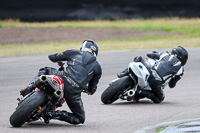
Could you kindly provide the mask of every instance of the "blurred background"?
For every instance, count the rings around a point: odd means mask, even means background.
[[[200,4],[199,0],[100,0],[55,0],[36,0],[32,1],[22,0],[0,0],[0,56],[34,54],[45,54],[64,51],[63,50],[71,48],[79,49],[80,46],[83,40],[90,39],[97,42],[101,51],[110,50],[124,50],[147,49],[171,48],[180,45],[186,47],[200,47]]]
[[[141,18],[164,17],[200,17],[200,4],[199,0],[124,0],[85,0],[42,0],[36,0],[32,1],[22,0],[0,0],[0,19],[19,19],[23,21],[44,21],[67,20],[85,20],[106,19],[110,20],[121,19]]]

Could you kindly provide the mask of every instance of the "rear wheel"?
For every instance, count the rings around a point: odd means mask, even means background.
[[[41,90],[37,91],[29,97],[22,102],[17,108],[15,112],[11,115],[10,120],[10,124],[14,127],[20,127],[28,120],[31,115],[38,107],[39,106],[43,104],[47,101],[47,96],[45,92]]]
[[[102,93],[101,97],[101,101],[105,104],[110,104],[117,100],[119,97],[119,96],[123,91],[124,90],[130,86],[133,86],[133,82],[134,83],[132,79],[128,76],[124,76],[126,77],[123,77],[116,81],[110,84],[108,88]]]

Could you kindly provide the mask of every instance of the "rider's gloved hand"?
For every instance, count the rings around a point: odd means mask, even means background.
[[[89,94],[87,95],[92,95],[96,92],[91,90],[91,89],[88,88],[90,87],[88,87],[84,89],[83,92]]]
[[[82,92],[89,94],[87,95],[92,95],[92,93],[90,91],[86,90],[85,90]]]
[[[149,53],[147,53],[147,56],[152,59],[156,59],[159,60],[160,56],[158,52],[157,51],[153,51]]]
[[[180,76],[176,76],[172,78],[169,83],[168,83],[170,88],[174,88],[176,85],[176,83],[182,78]]]
[[[141,62],[142,58],[141,56],[136,56],[133,61],[136,62]]]

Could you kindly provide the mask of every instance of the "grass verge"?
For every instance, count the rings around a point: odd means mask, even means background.
[[[186,47],[200,47],[200,38],[176,38],[172,39],[167,39],[147,40],[142,40],[138,39],[138,40],[133,39],[123,40],[111,40],[97,41],[100,51],[115,50],[126,50],[145,49],[152,49],[171,48],[180,45]],[[73,48],[75,49],[79,49],[81,44],[81,42],[58,42],[56,43],[43,43],[39,44],[17,45],[0,45],[0,56],[18,55],[37,54],[45,54],[52,53],[61,52],[67,49]]]
[[[176,31],[184,33],[188,35],[200,35],[200,18],[194,18],[190,19],[182,18],[160,18],[156,19],[139,19],[123,20],[109,21],[105,20],[87,21],[69,21],[49,22],[41,22],[43,23],[35,22],[30,23],[26,22],[21,22],[18,20],[8,20],[0,21],[1,28],[2,27],[57,27],[76,28],[117,28],[130,29],[143,30],[158,29],[166,31]]]
[[[10,20],[0,21],[0,28],[9,27],[46,27],[81,28],[119,28],[124,29],[145,30],[149,30],[156,29],[163,30],[169,32],[179,32],[182,34],[178,36],[174,36],[162,37],[164,36],[156,37],[145,37],[130,39],[111,40],[97,41],[100,51],[113,50],[122,50],[145,49],[171,48],[180,45],[186,47],[200,47],[200,18],[187,19],[181,18],[163,18],[159,19],[145,19],[147,20],[141,19],[124,20],[110,21],[103,21],[99,20],[93,21],[70,21],[52,22],[36,23],[38,22],[29,23],[25,22],[21,22],[18,20]],[[42,54],[60,52],[64,51],[64,50],[72,48],[79,49],[81,42],[50,42],[46,43],[30,44],[24,45],[20,44],[10,45],[0,45],[0,56],[16,55],[33,54]]]

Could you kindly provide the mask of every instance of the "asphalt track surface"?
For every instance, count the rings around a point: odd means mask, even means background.
[[[107,105],[102,104],[100,97],[102,93],[108,85],[112,79],[116,79],[116,74],[128,66],[128,64],[135,56],[140,55],[145,56],[147,52],[152,50],[115,51],[100,52],[98,58],[103,70],[103,74],[98,86],[98,90],[94,95],[90,96],[86,94],[82,94],[82,98],[86,114],[86,120],[84,124],[76,126],[63,122],[55,120],[50,121],[50,124],[46,125],[43,121],[38,121],[31,123],[27,123],[20,128],[14,128],[10,125],[9,120],[10,115],[13,113],[17,105],[17,99],[19,96],[19,90],[25,87],[35,76],[40,68],[46,66],[58,68],[56,64],[49,61],[47,55],[37,55],[15,56],[0,57],[0,102],[0,133],[7,133],[17,132],[24,133],[52,133],[56,132],[63,133],[90,133],[88,132],[97,133],[110,133],[133,132],[156,132],[157,126],[154,126],[164,123],[168,123],[176,121],[183,121],[189,119],[196,119],[200,117],[200,89],[199,85],[200,79],[200,48],[188,48],[189,54],[189,60],[185,67],[185,72],[183,78],[178,82],[177,86],[173,89],[166,87],[164,91],[165,93],[165,100],[160,104],[155,104],[147,99],[142,99],[139,103],[123,101],[117,101],[113,104]],[[59,109],[70,111],[66,104]],[[171,49],[157,49],[158,52],[169,50]]]

